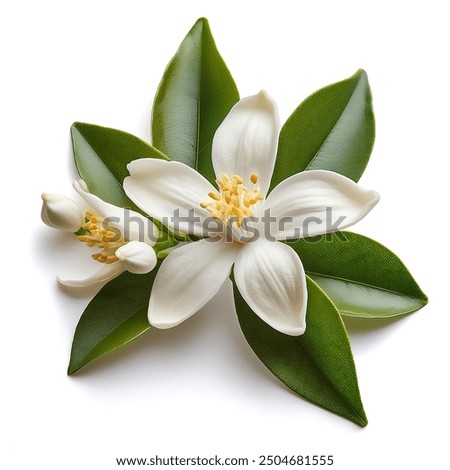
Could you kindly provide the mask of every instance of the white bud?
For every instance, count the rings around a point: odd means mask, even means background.
[[[155,252],[153,248],[144,242],[130,241],[116,250],[115,255],[121,262],[124,268],[131,273],[140,274],[145,274],[151,271],[155,267],[157,260]]]
[[[41,220],[47,225],[58,230],[70,232],[75,232],[79,230],[84,221],[83,215],[78,205],[69,198],[58,194],[51,194],[43,193],[42,196],[43,203],[41,213]]]

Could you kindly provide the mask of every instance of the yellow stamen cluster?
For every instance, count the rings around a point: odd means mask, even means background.
[[[78,236],[78,239],[89,247],[97,247],[103,249],[99,252],[91,255],[93,259],[101,263],[111,264],[119,260],[115,255],[117,249],[127,243],[121,235],[114,231],[106,229],[103,223],[103,219],[88,211],[85,216],[87,222],[82,225],[82,228],[88,232],[87,234]]]
[[[210,192],[208,195],[210,199],[202,202],[201,207],[205,208],[211,213],[213,218],[220,220],[226,225],[231,218],[239,228],[245,218],[253,216],[252,206],[264,198],[260,193],[257,184],[259,179],[257,174],[252,173],[249,178],[250,183],[254,186],[249,190],[244,184],[243,180],[240,176],[235,175],[230,178],[227,174],[223,174],[216,181],[219,188],[219,192]]]

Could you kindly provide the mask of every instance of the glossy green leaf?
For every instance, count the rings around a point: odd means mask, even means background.
[[[364,236],[349,232],[343,232],[299,240],[293,243],[289,243],[299,255],[307,273],[328,295],[342,314],[347,316],[371,318],[388,318],[410,313],[423,307],[427,302],[427,298],[400,259],[388,249],[379,243]]]
[[[127,197],[122,186],[123,179],[128,175],[127,164],[136,159],[146,157],[168,159],[163,154],[146,142],[128,133],[118,130],[85,123],[76,122],[72,125],[71,130],[74,158],[79,175],[88,185],[89,191],[106,201],[120,207],[136,207]]]
[[[339,173],[357,182],[362,175],[370,157],[374,142],[375,130],[371,93],[366,73],[361,69],[350,78],[321,89],[304,100],[288,119],[281,130],[276,164],[272,182],[272,188],[289,176],[305,170],[325,169]]]
[[[235,286],[234,292],[237,313],[242,330],[249,344],[259,358],[269,370],[292,390],[309,401],[346,418],[361,426],[365,426],[367,422],[360,396],[355,367],[347,334],[339,313],[329,299],[313,281],[308,278],[308,305],[306,321],[307,327],[304,335],[295,337],[280,333],[269,326],[256,315],[245,302]]]
[[[80,319],[75,332],[68,371],[69,376],[93,360],[106,353],[122,346],[143,333],[150,328],[147,318],[148,303],[152,286],[160,263],[154,270],[144,275],[138,275],[125,272],[105,285],[92,300],[88,305]]]
[[[182,162],[197,170],[213,183],[215,179],[211,161],[211,144],[214,133],[231,108],[240,98],[233,79],[217,49],[206,19],[201,18],[195,24],[181,44],[177,52],[168,65],[158,89],[154,103],[152,121],[152,134],[153,144],[171,159]]]

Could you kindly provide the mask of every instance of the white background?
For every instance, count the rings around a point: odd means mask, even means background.
[[[19,1],[2,4],[0,15],[1,72],[0,103],[3,219],[1,223],[2,301],[0,353],[1,367],[1,468],[20,469],[108,470],[116,468],[115,457],[222,455],[258,459],[259,455],[333,454],[336,469],[447,468],[448,422],[448,326],[448,260],[449,86],[450,3],[446,1],[209,1],[96,1],[58,2]],[[68,131],[72,121],[84,121],[126,130],[147,140],[152,99],[164,68],[188,30],[199,16],[208,17],[219,49],[244,96],[265,88],[278,102],[283,121],[308,94],[323,86],[347,77],[362,67],[369,73],[377,122],[377,137],[372,159],[360,184],[381,192],[381,203],[354,229],[384,243],[402,258],[430,299],[429,305],[415,314],[389,324],[348,322],[362,395],[370,425],[364,429],[298,398],[268,373],[248,347],[238,327],[227,286],[201,313],[172,331],[154,331],[89,366],[76,377],[66,377],[72,336],[79,317],[95,290],[78,297],[56,286],[55,275],[65,264],[77,261],[65,238],[40,224],[40,192],[72,194],[71,183],[74,176]]]

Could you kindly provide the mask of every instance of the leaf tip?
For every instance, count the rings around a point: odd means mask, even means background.
[[[198,32],[198,34],[203,35],[205,31],[210,31],[209,23],[207,19],[204,17],[200,17],[195,23],[191,29],[189,34],[191,34],[194,32]]]
[[[425,292],[418,286],[420,293],[420,299],[422,300],[423,304],[422,306],[424,306],[428,304],[429,302],[429,298]]]
[[[362,403],[360,400],[360,406],[357,407],[359,408],[354,408],[354,413],[352,418],[351,419],[354,423],[363,428],[365,428],[368,424],[368,420]]]
[[[199,26],[209,26],[209,23],[207,18],[205,17],[200,17],[196,22],[194,26],[194,27],[198,25]]]
[[[368,83],[368,77],[367,73],[364,69],[360,68],[359,68],[351,78],[357,78],[359,82],[360,79],[366,83]]]
[[[79,129],[81,127],[86,126],[86,123],[78,121],[76,121],[72,123],[71,128],[72,129]]]
[[[67,370],[67,374],[68,376],[72,376],[79,368],[71,362],[70,362]]]
[[[73,345],[72,344],[72,349],[67,370],[67,374],[68,376],[72,376],[78,372],[82,367],[86,365],[86,363],[83,359],[83,358],[78,357],[74,353]]]
[[[72,137],[79,134],[81,135],[86,128],[86,127],[90,126],[92,127],[94,126],[83,122],[76,121],[70,126],[70,130]]]
[[[361,427],[364,428],[368,425],[368,421],[366,417],[365,416],[360,419],[362,420],[357,421],[356,424],[357,424]]]

